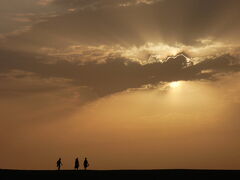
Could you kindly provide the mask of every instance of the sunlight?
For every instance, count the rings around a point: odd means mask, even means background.
[[[182,84],[178,81],[174,81],[176,82],[172,82],[168,85],[172,88],[176,88],[180,87],[180,84]]]

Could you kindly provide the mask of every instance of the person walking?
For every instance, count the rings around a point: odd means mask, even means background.
[[[59,169],[60,171],[61,166],[63,165],[60,157],[57,162],[58,171]]]
[[[79,161],[77,157],[75,160],[75,165],[74,167],[77,171],[79,167]]]
[[[89,164],[87,159],[86,156],[83,164],[84,166],[85,171],[87,168],[88,166],[89,168]]]

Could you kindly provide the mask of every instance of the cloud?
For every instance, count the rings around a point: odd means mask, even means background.
[[[34,25],[39,23],[43,21],[47,18],[47,19],[57,15],[63,13],[63,10],[60,10],[54,7],[46,6],[50,4],[51,0],[20,0],[22,1],[16,0],[1,0],[0,3],[0,22],[1,20],[0,29],[0,36],[14,36],[16,35],[12,32],[18,31],[22,29],[27,26],[31,27]]]
[[[217,73],[233,72],[239,70],[239,48],[240,40],[237,32],[240,26],[239,21],[240,16],[238,8],[240,4],[238,1],[231,0],[227,2],[222,0],[212,0],[212,2],[193,0],[137,1],[128,1],[138,5],[121,7],[118,3],[127,3],[127,1],[91,0],[87,1],[79,0],[57,0],[52,2],[48,1],[40,1],[49,5],[45,13],[22,11],[22,7],[14,16],[16,21],[26,21],[26,17],[32,21],[39,16],[41,21],[22,30],[2,36],[4,40],[0,44],[3,49],[9,49],[0,51],[1,63],[0,72],[5,73],[14,70],[36,73],[40,78],[57,78],[70,79],[72,84],[79,86],[86,86],[93,89],[99,96],[103,96],[131,88],[137,88],[147,84],[155,84],[162,81],[208,79],[212,78]],[[81,10],[77,8],[91,6],[103,8],[86,8]],[[57,9],[56,14],[50,15],[53,9]],[[64,13],[59,13],[61,9],[65,9]],[[74,11],[70,11],[73,7]]]
[[[107,7],[103,8],[79,10],[78,7],[105,5],[112,5],[120,1],[97,1],[93,0],[87,1],[72,1],[60,0],[54,2],[51,7],[57,8],[56,17],[44,18],[45,22],[38,23],[31,28],[31,30],[16,37],[9,37],[7,41],[0,45],[5,47],[31,51],[36,51],[44,47],[49,48],[67,48],[70,46],[79,45],[96,46],[107,45],[111,46],[118,45],[126,47],[138,46],[142,46],[148,43],[152,43],[156,44],[161,43],[174,46],[177,43],[193,46],[198,44],[200,39],[210,39],[215,42],[220,42],[228,44],[240,44],[239,34],[240,24],[238,20],[240,17],[239,9],[240,3],[234,0],[227,1],[221,0],[204,1],[194,0],[167,0],[148,5],[120,7]],[[73,13],[68,10],[74,8]]]
[[[57,57],[64,60],[78,63],[95,62],[100,63],[104,62],[108,59],[119,58],[124,58],[141,64],[145,64],[165,61],[169,56],[175,56],[183,52],[187,56],[191,57],[191,61],[196,64],[208,58],[218,57],[225,54],[229,54],[232,56],[239,57],[239,50],[240,46],[236,44],[226,43],[214,41],[210,39],[201,39],[197,45],[186,45],[178,43],[172,45],[161,43],[154,43],[148,42],[143,45],[139,46],[130,46],[126,47],[119,45],[97,45],[93,46],[89,45],[72,45],[66,48],[41,48],[41,53],[49,55],[53,57]]]
[[[185,80],[214,79],[216,74],[225,73],[238,72],[240,69],[239,58],[229,55],[225,55],[208,59],[196,64],[191,63],[186,55],[180,54],[174,57],[168,57],[168,59],[162,62],[156,62],[148,64],[141,64],[122,57],[110,58],[101,63],[97,62],[88,62],[81,64],[82,63],[60,60],[56,58],[56,61],[50,61],[52,57],[46,56],[40,56],[35,54],[17,53],[6,51],[1,51],[0,56],[2,60],[0,63],[0,72],[7,73],[12,70],[19,70],[36,74],[39,78],[56,79],[68,79],[71,85],[79,87],[87,87],[95,97],[100,97],[127,90],[130,88],[137,88],[149,84],[154,85],[160,82],[165,82]],[[210,68],[211,72],[206,73]]]
[[[87,9],[89,8],[94,9],[98,8],[115,7],[119,7],[117,6],[124,7],[136,5],[143,4],[151,4],[162,1],[163,0],[113,0],[115,1],[109,0],[71,0],[55,0],[54,3],[54,4],[62,6],[72,7],[80,9]]]
[[[67,79],[61,78],[50,78],[52,77],[45,78],[41,78],[37,76],[38,75],[32,72],[28,72],[20,70],[15,70],[13,69],[9,71],[10,72],[0,74],[0,79],[2,83],[0,86],[0,95],[4,95],[8,94],[8,98],[10,96],[14,96],[30,94],[37,93],[49,92],[60,89],[65,89],[63,88],[69,87],[69,82],[71,82],[72,81]]]

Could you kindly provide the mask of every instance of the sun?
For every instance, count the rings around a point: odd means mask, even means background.
[[[176,82],[172,82],[168,85],[172,88],[178,88],[180,86],[180,82],[178,81],[174,81]]]

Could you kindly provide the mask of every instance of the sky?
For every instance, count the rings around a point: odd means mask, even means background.
[[[90,169],[234,169],[240,169],[240,110],[240,0],[67,0],[0,0],[0,7],[0,164],[1,169],[56,169],[56,162],[60,156],[63,162],[63,169],[73,169],[75,157],[78,157],[81,164],[86,156],[89,161]]]

